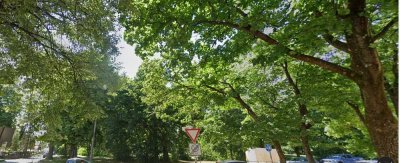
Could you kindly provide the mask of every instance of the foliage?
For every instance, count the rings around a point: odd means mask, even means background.
[[[323,2],[305,1],[228,1],[221,2],[205,1],[153,1],[149,2],[135,1],[122,1],[119,6],[121,22],[126,29],[125,40],[136,47],[136,53],[144,59],[163,58],[148,67],[156,69],[149,74],[144,91],[148,94],[146,102],[165,108],[169,105],[177,105],[183,107],[178,111],[193,121],[201,121],[203,117],[202,112],[207,112],[220,106],[226,106],[240,96],[258,114],[273,120],[268,122],[279,131],[277,135],[291,135],[287,137],[278,137],[287,140],[296,141],[293,133],[301,134],[295,128],[297,122],[308,122],[313,125],[321,125],[326,123],[340,133],[335,138],[344,137],[347,141],[346,148],[353,152],[358,147],[369,149],[361,152],[373,156],[371,149],[366,130],[362,125],[366,126],[379,156],[390,156],[394,158],[397,154],[397,146],[389,142],[397,142],[398,136],[391,131],[398,128],[396,119],[391,113],[392,107],[385,107],[388,102],[384,96],[397,97],[391,88],[397,88],[397,69],[391,66],[396,65],[395,48],[397,35],[392,35],[388,33],[398,33],[396,25],[397,9],[393,7],[393,1],[382,3],[375,1],[327,1]],[[301,97],[294,96],[292,91],[283,80],[283,72],[275,72],[283,61],[294,62],[290,69],[295,75],[296,83],[302,91]],[[337,118],[341,123],[351,117],[356,124],[355,130],[361,135],[349,137],[334,123]],[[305,117],[291,116],[297,112],[296,104],[307,103],[309,114]],[[249,74],[241,71],[252,63],[254,67],[253,73]],[[380,74],[385,74],[387,83],[385,92]],[[320,131],[310,131],[310,136],[314,139],[320,135]],[[375,96],[373,92],[375,82],[381,94]],[[262,70],[268,81],[255,75]],[[278,122],[287,120],[294,120],[288,126]],[[386,135],[382,133],[391,134],[387,141],[381,141]],[[385,113],[385,118],[377,116],[375,112]],[[357,21],[362,19],[366,23],[364,27]],[[380,124],[390,123],[390,126],[378,125],[374,120]],[[380,107],[371,103],[385,103]],[[380,71],[381,62],[384,66],[384,71]],[[353,40],[363,40],[365,45]],[[273,108],[282,109],[274,113]],[[346,132],[354,131],[350,127]],[[372,49],[367,52],[362,49]],[[392,100],[395,106],[397,100]]]
[[[115,30],[115,3],[107,1],[15,1],[6,0],[0,2],[0,9],[4,12],[0,16],[0,47],[0,84],[9,84],[19,89],[19,93],[21,97],[18,101],[21,105],[14,105],[19,108],[8,109],[19,113],[17,126],[30,126],[33,130],[42,132],[38,139],[59,145],[65,142],[65,151],[81,146],[88,147],[92,133],[92,122],[104,116],[102,109],[108,92],[114,91],[118,86],[119,78],[114,60],[119,53],[116,47],[118,40]],[[96,135],[101,138],[101,132]]]
[[[88,154],[88,152],[86,148],[84,148],[80,147],[79,149],[78,147],[78,155],[83,156],[87,156]]]
[[[141,92],[143,76],[144,74],[142,69],[138,74],[137,78],[133,81],[127,79],[123,87],[112,96],[110,96],[107,105],[106,112],[108,116],[104,119],[104,123],[106,130],[106,140],[111,152],[116,160],[128,160],[132,159],[147,162],[168,161],[171,153],[171,159],[182,159],[183,150],[181,150],[182,140],[182,133],[177,131],[179,131],[181,126],[179,121],[164,120],[158,115],[155,107],[142,102],[141,98],[146,95]],[[165,112],[165,114],[174,115],[173,111],[169,112]]]
[[[170,68],[163,66],[163,60],[151,60],[144,63],[141,67],[146,73],[143,91],[147,94],[144,99],[149,104],[156,105],[161,109],[170,105],[179,106],[178,114],[163,116],[168,119],[185,116],[185,120],[202,128],[202,135],[200,139],[205,150],[203,158],[222,159],[242,159],[241,155],[250,147],[262,146],[274,139],[279,139],[289,148],[288,152],[296,146],[301,146],[299,138],[301,133],[298,127],[303,120],[313,125],[316,129],[310,130],[309,134],[311,145],[314,150],[326,151],[331,149],[343,151],[345,147],[354,153],[364,153],[360,150],[353,150],[360,148],[371,149],[371,145],[365,142],[365,133],[350,139],[342,132],[334,127],[330,128],[332,133],[343,134],[334,138],[327,136],[330,134],[324,132],[326,126],[343,114],[347,114],[358,126],[356,130],[365,130],[355,114],[344,109],[350,109],[345,102],[349,100],[358,101],[354,85],[333,74],[314,70],[315,68],[302,69],[297,66],[307,67],[306,66],[293,64],[290,69],[303,93],[301,98],[296,98],[290,87],[287,87],[286,79],[282,74],[282,67],[278,65],[269,68],[258,66],[253,66],[247,62],[226,65],[222,64],[218,67],[208,67],[202,68],[194,66],[192,76],[183,77],[176,73],[172,76],[175,71],[179,71],[179,68]],[[256,123],[246,114],[232,97],[235,97],[235,91],[241,95],[245,100],[255,110],[259,117]],[[299,114],[296,105],[296,101],[305,101],[309,106],[309,115],[303,119],[295,115]],[[240,149],[234,154],[228,149],[229,145],[235,149]],[[318,156],[322,157],[327,154],[323,152],[316,152]],[[341,138],[346,141],[339,144],[334,142]],[[373,155],[373,151],[365,151],[364,155]],[[235,89],[229,89],[226,83],[231,84]],[[218,90],[232,93],[220,94]],[[241,118],[232,118],[240,115],[245,116]],[[308,80],[315,77],[320,80]],[[220,67],[224,71],[217,71]],[[336,93],[340,89],[340,96]],[[234,132],[236,137],[231,137]],[[211,87],[216,89],[209,89]]]
[[[21,105],[20,101],[22,96],[18,93],[16,88],[12,86],[8,85],[0,85],[0,126],[7,127],[13,127],[14,129],[16,118],[20,110]]]

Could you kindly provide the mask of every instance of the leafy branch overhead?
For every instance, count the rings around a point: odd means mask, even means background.
[[[317,2],[303,1],[236,1],[216,2],[206,1],[202,2],[190,1],[160,1],[147,3],[123,1],[118,9],[121,13],[120,18],[126,30],[125,37],[128,43],[137,45],[136,53],[145,59],[157,54],[166,59],[166,67],[173,69],[181,69],[182,75],[192,76],[195,68],[205,68],[209,65],[233,64],[247,59],[252,63],[266,65],[272,65],[284,59],[315,66],[321,71],[326,71],[336,74],[353,82],[360,90],[360,98],[363,104],[365,125],[371,135],[371,139],[375,149],[379,156],[389,156],[397,159],[398,146],[390,142],[397,142],[399,136],[392,131],[398,131],[397,117],[392,114],[394,100],[389,101],[387,97],[391,99],[397,99],[397,93],[390,91],[392,87],[397,88],[395,81],[396,76],[388,75],[393,71],[394,75],[396,70],[388,68],[398,64],[389,58],[396,49],[398,31],[396,24],[398,18],[395,2],[384,2],[358,0]],[[385,85],[384,76],[390,76],[390,81]],[[305,69],[305,65],[298,68]]]

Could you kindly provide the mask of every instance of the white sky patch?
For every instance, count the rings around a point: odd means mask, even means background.
[[[120,74],[125,74],[132,79],[136,76],[137,70],[138,72],[139,67],[143,61],[139,58],[141,57],[136,56],[135,52],[135,48],[132,46],[127,44],[125,40],[121,39],[117,46],[118,47],[121,54],[116,58],[116,62],[119,63],[120,63],[121,68],[120,70]],[[124,30],[123,28],[122,30],[118,32],[118,35],[122,38]]]
[[[191,37],[190,42],[195,43],[199,38],[200,40],[200,35],[198,33],[192,32],[192,36]]]
[[[194,55],[193,60],[192,58],[191,63],[195,65],[199,64],[200,60],[201,59],[197,56],[199,55]]]

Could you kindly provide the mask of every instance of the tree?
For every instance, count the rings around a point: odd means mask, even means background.
[[[397,133],[398,129],[397,119],[393,112],[393,108],[387,98],[396,99],[398,93],[391,88],[397,88],[397,69],[393,68],[393,74],[385,80],[384,75],[390,74],[385,69],[382,64],[395,65],[395,60],[388,60],[389,56],[396,55],[397,30],[394,26],[397,19],[397,10],[395,2],[385,2],[358,0],[351,0],[347,1],[328,1],[324,2],[294,1],[246,1],[242,2],[230,1],[216,3],[212,2],[182,1],[160,1],[149,3],[142,3],[138,1],[123,3],[120,7],[122,21],[126,29],[125,39],[131,44],[137,44],[136,53],[144,58],[157,54],[170,60],[178,60],[183,62],[175,62],[175,66],[183,67],[195,59],[200,63],[208,62],[209,60],[220,59],[227,61],[233,61],[240,55],[246,55],[249,51],[257,54],[256,62],[272,62],[278,58],[289,57],[337,74],[354,82],[359,87],[365,113],[360,114],[365,123],[374,146],[379,156],[388,156],[397,161],[398,155],[398,137]],[[342,58],[341,63],[330,60],[331,56],[338,56]]]
[[[1,39],[0,58],[0,84],[15,84],[23,90],[23,95],[29,97],[29,107],[25,101],[23,111],[30,117],[26,120],[36,131],[41,130],[46,131],[41,139],[52,144],[60,143],[65,138],[62,134],[68,135],[70,140],[76,134],[86,135],[81,132],[82,126],[89,125],[87,121],[93,121],[102,115],[101,107],[106,95],[105,89],[111,91],[118,86],[118,77],[113,59],[119,54],[116,46],[118,39],[114,31],[115,10],[113,2],[103,1],[90,2],[86,1],[18,1],[5,0],[0,2],[0,8],[3,12],[0,16],[0,33]],[[71,132],[63,133],[62,127],[69,126]],[[76,155],[76,150],[72,149],[72,156]],[[70,142],[75,147],[80,144]]]
[[[179,150],[182,145],[183,139],[179,136],[182,125],[180,123],[180,119],[163,119],[167,116],[171,116],[175,114],[174,109],[167,109],[161,115],[154,105],[148,105],[141,100],[147,95],[142,92],[144,76],[146,75],[144,69],[140,69],[135,80],[125,79],[122,88],[117,91],[114,95],[110,95],[105,110],[108,116],[103,119],[106,133],[106,141],[114,158],[118,160],[136,160],[146,162],[171,162],[171,160],[183,159],[180,155],[184,154],[184,151]]]
[[[224,112],[219,110],[231,110],[240,109],[247,113],[251,120],[247,119],[242,122],[248,124],[248,129],[242,136],[252,137],[245,141],[255,142],[251,138],[257,140],[256,146],[264,146],[265,141],[272,141],[278,150],[282,162],[286,162],[279,140],[285,140],[286,136],[289,132],[285,126],[289,126],[289,118],[284,109],[277,111],[269,111],[270,107],[263,103],[253,99],[259,97],[252,97],[249,90],[252,86],[246,84],[249,81],[253,82],[252,78],[247,79],[239,74],[244,73],[243,69],[249,69],[236,65],[227,65],[221,62],[216,66],[212,63],[203,67],[199,67],[195,65],[191,67],[189,75],[183,75],[179,73],[181,69],[177,68],[171,68],[164,66],[169,63],[168,60],[154,60],[150,61],[145,61],[141,68],[146,70],[145,84],[143,90],[146,94],[145,100],[148,104],[157,105],[162,108],[170,105],[179,106],[178,115],[184,115],[193,123],[202,126],[213,126],[213,119],[218,118],[226,118],[229,112]],[[245,143],[242,147],[243,152],[249,147],[254,147],[254,144],[249,143]],[[217,151],[223,156],[225,152],[223,147],[216,147]],[[224,142],[223,137],[219,137],[213,140]],[[262,114],[261,116],[257,113],[262,111],[268,116],[268,119]],[[203,119],[210,115],[210,120],[205,123]],[[234,73],[240,67],[242,68],[241,72]],[[268,115],[267,112],[270,114],[277,114],[282,116]],[[270,129],[279,127],[278,126],[282,128],[275,130]],[[265,87],[256,87],[259,89],[265,89]],[[259,74],[252,74],[253,78]],[[219,115],[222,113],[227,113],[227,115]],[[212,132],[206,130],[205,133]],[[240,131],[240,128],[235,129]],[[220,122],[216,120],[216,123]]]

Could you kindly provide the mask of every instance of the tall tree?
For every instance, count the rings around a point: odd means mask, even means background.
[[[146,74],[142,68],[135,79],[135,80],[126,79],[122,88],[115,93],[115,95],[110,96],[105,110],[108,116],[104,120],[106,131],[106,140],[111,152],[116,159],[130,161],[135,160],[145,162],[171,162],[171,160],[183,159],[179,155],[185,152],[176,150],[182,145],[182,139],[177,135],[182,133],[180,131],[182,126],[179,118],[175,117],[176,119],[171,118],[165,119],[163,118],[172,116],[175,114],[174,109],[167,109],[160,113],[155,105],[148,105],[141,100],[147,95],[142,90],[144,77]]]
[[[280,148],[279,140],[286,140],[284,135],[289,135],[285,126],[289,126],[287,114],[283,113],[284,109],[270,112],[269,108],[276,109],[252,98],[259,98],[258,96],[251,97],[249,91],[255,85],[247,84],[247,80],[253,82],[254,77],[258,79],[257,74],[251,74],[251,77],[238,75],[244,72],[245,67],[235,64],[231,65],[227,65],[220,61],[217,65],[210,63],[202,67],[194,65],[188,74],[179,73],[181,69],[167,67],[168,60],[153,60],[151,61],[145,61],[142,67],[148,71],[145,79],[146,83],[143,90],[147,94],[145,101],[150,104],[164,106],[172,105],[174,106],[178,105],[179,111],[177,112],[186,115],[190,119],[198,122],[206,126],[213,126],[213,119],[217,117],[227,117],[229,112],[218,111],[229,109],[240,109],[247,114],[251,122],[247,122],[248,130],[243,135],[257,139],[256,146],[263,146],[267,141],[274,142],[280,156],[282,162],[285,162],[284,152]],[[254,144],[248,143],[242,146],[243,151],[248,147],[254,147]],[[277,114],[281,117],[268,115],[270,118],[263,116],[268,114]],[[210,121],[206,120],[202,120],[202,117],[206,118],[208,114]],[[268,130],[279,126],[281,129],[276,130]],[[219,152],[224,151],[222,147],[218,147]],[[252,130],[258,130],[256,136]],[[218,137],[215,141],[224,141]],[[258,86],[258,90],[266,88]],[[234,73],[234,72],[241,68],[240,72]],[[257,112],[261,112],[261,119]],[[255,142],[250,139],[245,141]],[[219,115],[223,113],[227,113],[227,115]],[[260,128],[265,128],[265,130],[260,130]],[[261,142],[257,140],[265,139]],[[235,129],[239,131],[240,127]],[[213,116],[213,112],[217,113]],[[264,136],[266,132],[268,136]],[[284,120],[286,124],[282,123]],[[249,135],[250,132],[253,136]],[[266,121],[262,119],[266,118]]]
[[[395,26],[397,19],[397,1],[384,2],[359,0],[349,0],[347,1],[327,1],[321,2],[299,1],[226,1],[217,3],[209,1],[202,2],[192,1],[157,1],[150,3],[143,3],[138,1],[123,3],[120,7],[122,24],[127,28],[126,39],[130,44],[137,44],[136,52],[143,58],[158,54],[165,58],[190,62],[195,58],[201,63],[217,58],[232,62],[238,55],[246,55],[249,51],[258,52],[258,60],[273,61],[281,57],[290,57],[298,61],[305,62],[331,72],[339,74],[343,77],[351,80],[359,86],[365,112],[361,114],[378,155],[391,157],[396,161],[398,157],[398,128],[397,119],[387,98],[388,94],[395,99],[397,94],[392,88],[396,88],[397,74],[392,78],[385,87],[384,70],[382,62],[389,63],[394,66],[396,62],[385,60],[386,56],[394,56],[398,31]],[[343,57],[342,62],[336,62],[329,59],[331,55]],[[395,75],[398,69],[393,69]],[[184,63],[177,66],[184,67]],[[386,50],[381,47],[385,47],[391,50]]]
[[[95,120],[102,115],[100,107],[105,96],[104,88],[112,90],[118,83],[116,69],[113,59],[119,54],[116,46],[118,39],[114,31],[115,9],[115,3],[107,1],[60,1],[56,0],[44,1],[20,1],[2,0],[0,4],[0,38],[0,56],[0,84],[15,84],[27,90],[25,95],[33,100],[32,107],[26,107],[24,111],[30,115],[29,121],[39,130],[47,130],[42,139],[51,143],[62,140],[60,131],[63,126],[65,116],[69,117],[78,125],[70,128],[82,128],[78,126],[84,124],[89,120]]]

